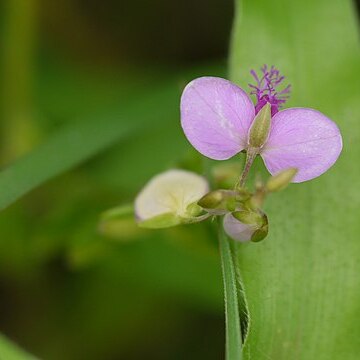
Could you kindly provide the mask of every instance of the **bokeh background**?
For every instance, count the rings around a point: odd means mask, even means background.
[[[37,357],[50,360],[187,359],[224,359],[224,322],[222,284],[216,239],[210,224],[150,232],[137,229],[130,218],[120,223],[99,224],[101,213],[109,208],[131,202],[138,191],[151,176],[170,167],[178,166],[199,171],[201,159],[188,145],[179,127],[178,101],[184,84],[194,77],[206,74],[226,76],[227,56],[234,10],[233,0],[184,0],[179,2],[164,0],[109,0],[100,2],[95,0],[2,0],[0,4],[1,57],[0,158],[2,169],[65,128],[71,136],[73,126],[93,123],[93,138],[104,136],[112,121],[115,129],[138,120],[141,126],[116,138],[89,160],[42,185],[0,213],[0,331]],[[82,138],[75,136],[70,139],[73,152],[78,141],[79,153],[83,151]],[[65,147],[55,148],[59,156],[70,151]],[[41,160],[50,168],[46,157]]]
[[[118,141],[87,162],[40,187],[0,214],[0,331],[41,359],[77,360],[84,359],[218,359],[224,356],[224,323],[221,274],[216,241],[205,235],[203,226],[158,232],[139,232],[130,221],[128,228],[110,230],[104,235],[98,229],[100,214],[108,208],[132,201],[137,192],[154,173],[179,164],[192,167],[197,158],[192,155],[179,127],[178,100],[183,85],[194,76],[202,74],[205,69],[214,74],[225,74],[227,52],[233,13],[232,0],[167,1],[87,0],[2,0],[0,9],[1,31],[1,110],[0,155],[3,168],[65,127],[74,123],[92,121],[101,128],[103,119],[111,116],[119,123],[127,122],[126,109],[129,103],[141,103],[142,98],[160,91],[160,101],[155,101],[139,110],[139,116],[148,118],[148,112],[153,111],[163,119],[161,126],[157,120]]]

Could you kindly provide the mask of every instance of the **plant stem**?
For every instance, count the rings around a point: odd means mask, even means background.
[[[201,222],[211,217],[212,215],[208,213],[203,215],[202,215],[188,219],[188,222],[187,223],[189,224]]]
[[[237,283],[235,267],[230,245],[228,238],[224,232],[222,224],[222,218],[218,218],[218,232],[220,253],[223,279],[224,289],[225,312],[226,330],[226,360],[242,360],[242,339],[240,321],[238,301]]]
[[[246,159],[245,166],[239,180],[236,185],[235,188],[237,189],[243,187],[244,185],[249,172],[255,158],[258,152],[257,149],[253,148],[250,147],[247,151],[246,155]]]

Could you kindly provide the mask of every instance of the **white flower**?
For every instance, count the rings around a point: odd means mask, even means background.
[[[162,228],[188,222],[201,212],[201,208],[195,203],[210,190],[207,180],[203,177],[195,173],[183,170],[173,169],[157,175],[148,182],[138,195],[135,201],[135,213],[140,226],[152,228]]]

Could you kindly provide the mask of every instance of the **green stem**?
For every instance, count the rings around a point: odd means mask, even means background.
[[[224,287],[225,312],[226,328],[226,360],[242,360],[242,339],[240,321],[238,301],[237,284],[235,266],[228,237],[224,232],[221,218],[218,219],[218,232],[220,252]]]
[[[188,219],[187,218],[187,223],[190,224],[201,222],[211,217],[212,215],[208,213],[203,215],[202,215]]]

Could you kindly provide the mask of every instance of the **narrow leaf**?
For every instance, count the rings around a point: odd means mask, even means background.
[[[37,359],[33,356],[27,353],[20,348],[14,343],[1,334],[0,336],[0,359],[3,360],[35,360]]]
[[[178,101],[179,90],[175,84],[171,83],[158,89],[154,89],[148,94],[139,99],[134,103],[128,104],[118,111],[109,115],[98,114],[92,118],[77,122],[60,130],[37,148],[11,165],[0,173],[0,209],[3,209],[31,190],[52,178],[78,165],[122,139],[137,132],[165,121],[172,112],[176,115],[176,105]],[[154,111],[154,103],[161,107],[162,112]],[[144,118],[143,107],[150,109]],[[160,114],[166,114],[166,117]]]
[[[242,340],[240,323],[238,298],[237,291],[237,283],[235,267],[231,250],[229,239],[223,231],[222,220],[218,220],[218,225],[219,228],[218,232],[220,251],[222,270],[224,287],[224,291],[226,326],[226,360],[242,360]]]

